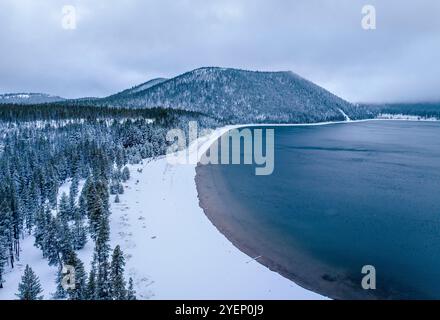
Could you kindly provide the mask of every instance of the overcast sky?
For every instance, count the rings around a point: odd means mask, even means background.
[[[105,96],[156,77],[171,77],[202,66],[218,66],[257,70],[291,70],[352,102],[440,100],[440,0],[363,0],[242,0],[123,0],[0,0],[0,93],[13,92],[45,92],[66,97]],[[377,15],[376,30],[365,30],[361,27],[362,7],[367,4],[375,5]],[[76,30],[62,29],[62,9],[64,5],[73,5],[76,9]]]

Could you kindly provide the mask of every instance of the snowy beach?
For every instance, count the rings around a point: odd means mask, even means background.
[[[278,274],[271,271],[234,247],[210,222],[199,205],[195,182],[195,165],[170,165],[165,158],[160,158],[143,165],[132,167],[132,177],[127,185],[126,194],[121,197],[121,204],[113,205],[111,226],[113,242],[119,243],[127,256],[127,271],[135,280],[136,289],[140,298],[167,299],[319,299],[323,297],[299,286]],[[229,130],[236,127],[230,126],[215,130],[209,137],[199,138],[190,148],[191,152],[199,151],[199,155],[203,154],[216,139]],[[142,168],[142,173],[137,172],[136,168]]]
[[[133,277],[138,298],[143,299],[320,299],[324,297],[305,289],[267,268],[240,251],[223,236],[208,219],[200,207],[195,182],[195,164],[171,165],[164,156],[156,159],[144,160],[143,164],[130,166],[131,178],[124,184],[125,192],[120,198],[121,203],[111,203],[111,247],[119,244],[125,255],[127,276]],[[27,236],[22,243],[22,248],[26,253],[16,267],[5,274],[5,288],[0,290],[0,299],[16,299],[15,295],[25,265],[29,264],[40,278],[45,299],[50,299],[57,288],[55,283],[57,268],[49,267],[40,250],[33,246],[34,236]],[[200,138],[189,147],[190,151],[202,155],[216,139],[229,130],[240,126],[228,126],[214,131],[207,137]],[[90,239],[85,248],[77,253],[88,271],[93,252],[93,245]],[[68,190],[67,183],[60,192]]]

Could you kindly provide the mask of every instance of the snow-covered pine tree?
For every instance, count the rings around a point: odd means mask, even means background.
[[[101,178],[96,180],[95,183],[96,192],[101,200],[105,210],[108,214],[110,206],[109,201],[109,197],[108,182],[105,178]]]
[[[18,288],[18,292],[17,297],[21,300],[39,300],[43,298],[40,294],[43,292],[39,279],[27,264],[25,270]]]
[[[122,171],[122,173],[121,178],[123,182],[125,182],[129,180],[130,178],[130,172],[128,168],[129,167],[124,167]]]
[[[62,220],[67,222],[73,219],[72,209],[69,198],[66,193],[63,193],[60,200],[58,211],[58,215],[60,218]]]
[[[29,199],[27,213],[26,219],[27,227],[29,231],[30,232],[35,222],[35,217],[37,214],[39,210],[40,204],[40,193],[36,182],[33,178],[30,184]]]
[[[69,197],[71,210],[73,213],[76,203],[76,198],[78,194],[79,183],[79,179],[76,173],[72,179],[72,180],[69,191]]]
[[[96,240],[100,218],[105,212],[102,202],[96,190],[94,181],[90,178],[89,178],[84,188],[86,188],[84,197],[86,198],[87,212],[87,216],[89,220],[89,228],[90,234],[93,240]]]
[[[51,205],[51,207],[55,209],[57,205],[57,199],[59,187],[58,177],[55,174],[53,168],[49,166],[48,174],[50,174],[46,177],[47,185],[47,193],[49,202]]]
[[[117,194],[116,194],[114,202],[116,203],[120,203],[119,195]]]
[[[79,213],[82,218],[86,218],[87,216],[87,201],[85,196],[82,192],[79,198],[77,210],[78,215]]]
[[[0,227],[2,231],[4,238],[3,238],[5,250],[6,250],[7,260],[12,268],[14,268],[15,257],[13,247],[13,219],[12,212],[6,200],[5,200],[0,203]]]
[[[71,252],[64,260],[64,265],[72,266],[74,269],[75,284],[74,288],[67,288],[66,293],[71,300],[87,300],[87,278],[82,261],[78,258],[75,252]]]
[[[68,291],[69,295],[72,300],[86,300],[87,298],[87,276],[84,267],[84,265],[81,260],[78,259],[76,263],[75,272],[75,289],[71,293]]]
[[[109,243],[109,223],[107,215],[102,215],[99,223],[98,232],[95,244],[94,263],[97,267],[96,286],[96,300],[111,300],[111,284],[109,276],[109,254],[110,248]]]
[[[46,209],[47,210],[45,206],[41,206],[38,211],[35,218],[34,239],[35,237],[35,246],[43,251],[43,256],[45,250],[44,246],[44,242],[46,235],[48,226],[47,225],[48,221],[46,213]]]
[[[112,255],[112,259],[110,269],[111,293],[113,300],[126,300],[127,294],[125,286],[126,286],[124,277],[124,273],[125,261],[122,250],[121,250],[119,245],[117,245],[114,250]]]
[[[84,218],[80,212],[79,210],[75,210],[75,214],[74,223],[72,229],[73,246],[75,250],[78,250],[83,249],[87,241],[87,230],[85,226],[84,225]]]
[[[102,220],[102,217],[107,216],[107,214],[106,210],[105,210],[101,200],[99,197],[93,197],[94,201],[97,201],[93,203],[91,203],[88,199],[88,206],[90,210],[89,213],[89,229],[91,237],[96,241],[97,241],[98,234],[101,220]]]
[[[53,299],[58,299],[56,300],[64,299],[67,297],[67,293],[63,287],[62,283],[64,275],[63,276],[62,268],[63,268],[61,264],[58,267],[58,269],[56,279],[56,285],[57,283],[56,291],[53,295]]]
[[[61,245],[59,239],[62,232],[57,218],[53,217],[49,206],[46,206],[44,214],[45,224],[45,229],[41,232],[43,232],[43,240],[40,248],[42,249],[43,253],[43,257],[47,258],[50,266],[59,266],[62,262],[61,250]]]
[[[5,219],[0,219],[0,289],[3,288],[3,284],[4,280],[3,277],[8,259],[9,254],[8,235],[9,233],[8,226]]]
[[[133,279],[130,277],[129,279],[127,291],[127,300],[136,300],[136,291],[134,290]]]
[[[119,182],[118,189],[118,194],[124,194],[124,188],[122,184],[120,183]]]
[[[63,259],[70,254],[73,250],[73,239],[72,234],[70,230],[66,215],[62,215],[58,214],[55,221],[56,229],[57,234],[56,239],[58,243],[58,248],[62,258]]]
[[[89,300],[96,300],[96,267],[94,263],[92,263],[92,266],[89,275],[87,283],[86,294],[86,299]]]

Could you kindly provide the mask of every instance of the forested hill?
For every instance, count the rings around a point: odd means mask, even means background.
[[[55,102],[60,101],[64,101],[65,99],[60,97],[47,94],[43,93],[8,93],[6,94],[0,94],[0,104],[37,104]]]
[[[365,104],[361,107],[367,108],[373,112],[379,114],[402,115],[416,116],[424,118],[433,118],[440,119],[440,102],[421,102],[417,103],[400,103],[378,104]]]
[[[221,68],[209,67],[194,70],[168,80],[162,79],[152,85],[141,85],[109,97],[82,103],[115,107],[144,108],[161,107],[200,112],[228,123],[277,122],[293,122],[297,123],[344,120],[341,109],[352,119],[368,118],[374,115],[362,106],[354,105],[334,95],[326,90],[291,72],[259,72]]]

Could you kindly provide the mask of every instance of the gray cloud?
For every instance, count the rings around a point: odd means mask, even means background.
[[[14,92],[21,91],[44,92],[70,97],[107,95],[155,77],[170,77],[201,66],[220,66],[259,70],[291,70],[326,88],[349,101],[395,101],[440,100],[440,65],[438,61],[440,49],[440,2],[436,0],[388,1],[358,0],[297,0],[293,1],[233,0],[216,1],[198,0],[130,0],[126,1],[106,0],[49,0],[45,1],[19,0],[1,0],[0,5],[0,92]],[[361,28],[361,7],[366,4],[374,4],[377,11],[377,30],[367,32]],[[78,19],[76,30],[64,30],[61,26],[61,9],[66,3],[76,6]]]

